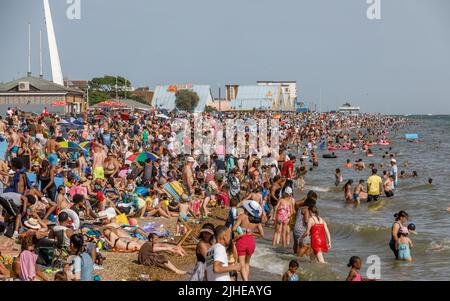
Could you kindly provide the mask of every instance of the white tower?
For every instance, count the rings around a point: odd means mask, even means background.
[[[50,59],[52,72],[53,82],[60,85],[64,86],[63,76],[59,56],[58,51],[55,34],[52,19],[51,12],[49,2],[49,0],[43,0],[44,9],[47,32],[49,47]]]

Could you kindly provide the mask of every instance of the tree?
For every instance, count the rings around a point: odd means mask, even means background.
[[[179,110],[191,112],[195,109],[199,101],[199,97],[197,93],[193,91],[189,90],[178,90],[175,95],[176,98],[175,102],[176,106]]]
[[[121,76],[116,76],[106,75],[102,77],[95,77],[91,79],[88,83],[89,89],[89,102],[91,106],[99,102],[110,99],[116,97],[116,80],[117,82],[117,94],[119,98],[131,98],[131,92],[128,91],[131,86],[131,82],[127,79]],[[140,97],[135,97],[134,100],[145,103]]]
[[[217,111],[214,107],[210,106],[206,105],[208,106],[206,106],[204,111],[208,113],[210,113],[217,112]]]

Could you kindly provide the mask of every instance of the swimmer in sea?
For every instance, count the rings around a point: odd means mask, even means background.
[[[344,166],[348,168],[354,167],[353,166],[353,165],[350,161],[350,159],[348,159],[347,158],[346,163]]]
[[[362,262],[359,256],[352,256],[349,261],[350,262],[346,265],[351,268],[347,277],[346,281],[376,281],[373,279],[362,278],[359,272],[362,266]]]
[[[428,184],[431,185],[433,184],[433,179],[431,178],[428,179]]]
[[[417,171],[413,171],[412,176],[413,177],[418,177],[418,175]]]
[[[297,260],[291,260],[289,264],[289,268],[288,271],[285,272],[282,278],[282,281],[299,281],[299,276],[298,278],[297,270],[299,266],[299,264]]]

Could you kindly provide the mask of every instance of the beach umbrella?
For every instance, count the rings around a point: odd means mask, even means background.
[[[63,142],[59,142],[59,145],[62,150],[67,151],[84,151],[84,149],[79,145],[74,142],[68,141],[61,141]]]
[[[131,155],[127,158],[125,160],[127,161],[144,162],[148,159],[150,159],[153,161],[155,161],[159,159],[159,158],[156,154],[152,153],[144,152],[140,152],[142,153],[135,153]]]

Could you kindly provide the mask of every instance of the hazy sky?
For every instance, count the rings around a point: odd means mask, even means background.
[[[450,0],[381,0],[381,20],[369,20],[366,15],[368,5],[365,0],[129,0],[81,0],[81,20],[68,20],[66,0],[50,0],[64,77],[75,79],[86,79],[107,74],[120,74],[130,79],[134,86],[180,83],[210,84],[217,97],[218,86],[229,83],[255,84],[257,80],[297,80],[300,98],[319,104],[319,92],[322,87],[322,109],[333,109],[346,101],[362,107],[363,111],[391,113],[450,113]],[[47,41],[41,0],[0,0],[0,81],[6,82],[27,73],[28,22],[32,22],[32,73],[39,74],[38,48],[39,29],[43,29],[44,59],[44,77],[51,79]]]

